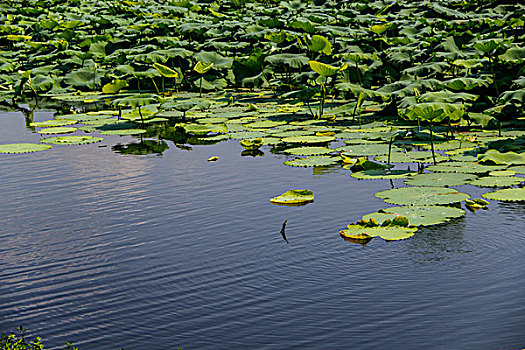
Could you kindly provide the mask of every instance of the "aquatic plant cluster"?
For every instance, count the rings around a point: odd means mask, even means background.
[[[343,238],[362,244],[377,236],[390,241],[412,237],[419,226],[434,225],[465,215],[460,203],[472,211],[487,209],[488,201],[473,198],[450,187],[465,185],[502,189],[483,194],[487,200],[524,201],[525,154],[524,110],[525,92],[525,3],[495,1],[362,1],[356,2],[318,1],[254,1],[244,0],[197,2],[188,0],[168,1],[8,1],[0,5],[0,103],[12,109],[26,102],[32,107],[47,106],[58,111],[52,120],[34,123],[31,112],[24,109],[29,126],[43,136],[39,144],[0,144],[0,153],[21,153],[41,151],[60,146],[100,142],[105,135],[136,135],[137,141],[112,148],[122,154],[161,154],[169,147],[167,140],[182,149],[234,139],[245,149],[242,155],[261,156],[265,148],[288,155],[285,166],[312,167],[317,171],[332,167],[347,168],[355,179],[403,179],[407,186],[380,192],[375,195],[393,206],[366,216],[341,231]],[[273,203],[294,205],[313,202],[313,192],[302,188],[272,199]]]

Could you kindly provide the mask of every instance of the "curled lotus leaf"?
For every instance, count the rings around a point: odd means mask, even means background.
[[[254,139],[245,139],[240,141],[240,144],[244,149],[249,150],[256,150],[260,148],[264,143],[264,140],[261,138],[256,138]]]
[[[325,147],[319,147],[312,146],[308,147],[300,147],[292,148],[284,150],[284,152],[289,154],[296,155],[302,155],[306,156],[315,155],[324,155],[329,154],[334,152],[336,150]]]
[[[78,122],[74,120],[67,120],[63,119],[65,120],[48,120],[40,122],[34,122],[30,123],[30,126],[37,127],[49,128],[50,127],[58,127],[70,125],[75,124]]]
[[[326,77],[331,76],[336,74],[340,71],[344,70],[349,67],[348,66],[345,62],[341,67],[335,67],[321,62],[315,61],[309,61],[310,66],[312,70],[324,77]]]
[[[390,241],[397,240],[401,240],[409,238],[413,236],[418,229],[415,227],[403,227],[395,226],[379,227],[381,226],[373,227],[367,227],[360,225],[348,225],[347,229],[340,231],[340,235],[344,238],[356,239],[358,237],[379,237],[385,240]]]
[[[525,188],[511,188],[509,189],[504,189],[486,193],[482,194],[483,197],[490,200],[496,200],[510,202],[520,202],[525,201]]]
[[[153,63],[153,67],[163,76],[169,78],[177,78],[179,77],[179,73],[176,71],[166,66],[159,63]]]
[[[293,189],[287,191],[280,195],[270,199],[271,203],[277,204],[290,205],[302,205],[310,203],[314,201],[314,194],[311,190],[305,189]]]
[[[457,173],[422,173],[414,176],[404,181],[405,184],[413,186],[429,186],[433,187],[438,186],[457,186],[466,184],[476,179],[476,176],[471,174]]]
[[[73,127],[53,127],[49,128],[45,128],[38,131],[38,133],[43,134],[60,134],[71,133],[77,131],[77,128]]]
[[[312,136],[306,135],[304,136],[298,136],[286,137],[282,139],[283,142],[288,143],[310,144],[316,144],[327,143],[335,140],[335,137],[331,136]]]
[[[0,153],[30,153],[34,152],[43,151],[52,148],[52,146],[50,145],[41,144],[23,143],[15,143],[11,144],[4,144],[0,145]]]
[[[509,187],[517,185],[525,181],[525,178],[521,177],[511,176],[486,176],[488,177],[483,177],[471,182],[472,185],[480,187]]]
[[[471,197],[467,194],[463,193],[451,188],[441,187],[408,187],[404,188],[399,188],[382,191],[375,194],[376,197],[384,199],[384,201],[391,204],[404,205],[444,205],[461,202]]]
[[[502,153],[495,149],[491,149],[483,154],[478,154],[478,163],[482,164],[493,165],[521,165],[525,164],[525,153],[521,153],[521,154],[513,152],[508,152]]]
[[[73,135],[71,136],[64,136],[47,138],[40,140],[40,142],[50,144],[62,145],[60,144],[68,145],[77,144],[75,145],[84,144],[99,142],[103,140],[103,138],[84,135]]]
[[[335,157],[323,156],[311,156],[304,158],[297,158],[293,160],[285,161],[284,164],[289,166],[300,167],[311,167],[328,166],[335,163],[339,160]]]
[[[469,162],[450,162],[434,165],[428,166],[427,170],[435,172],[455,172],[459,173],[482,174],[487,173],[491,171],[507,169],[507,165],[485,165]]]
[[[351,174],[351,177],[358,179],[400,179],[409,177],[413,175],[417,174],[417,172],[406,170],[401,170],[379,169],[374,170],[367,170],[355,172]]]
[[[461,209],[447,206],[430,205],[428,206],[407,206],[393,207],[382,209],[376,213],[373,213],[363,216],[363,220],[369,220],[373,217],[381,226],[384,221],[389,219],[392,220],[396,217],[401,216],[408,218],[411,226],[430,226],[444,223],[452,219],[461,217],[465,215],[465,211]]]

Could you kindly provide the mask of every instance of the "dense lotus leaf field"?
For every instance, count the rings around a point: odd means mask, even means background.
[[[6,144],[0,141],[0,153],[53,152],[53,147],[70,147],[97,142],[113,135],[134,135],[133,143],[112,146],[115,152],[136,155],[161,154],[172,145],[186,151],[194,145],[209,145],[235,139],[244,149],[242,156],[264,156],[265,151],[286,155],[285,166],[346,169],[356,181],[404,179],[405,186],[376,194],[387,203],[401,206],[371,214],[340,232],[343,238],[362,244],[377,236],[389,240],[406,239],[416,234],[417,226],[440,224],[465,214],[461,202],[471,211],[488,208],[466,194],[449,187],[470,185],[491,188],[496,192],[482,194],[487,200],[524,201],[522,185],[525,161],[525,30],[525,5],[516,1],[325,1],[274,1],[252,2],[244,0],[204,2],[182,1],[69,1],[4,1],[0,7],[0,104],[8,110],[23,110],[28,126],[41,135],[41,144]],[[43,107],[57,110],[52,120],[33,122],[32,110]],[[313,202],[313,194],[305,193],[303,205]],[[301,204],[301,196],[279,202]]]

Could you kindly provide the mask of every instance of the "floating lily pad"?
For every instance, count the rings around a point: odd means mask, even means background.
[[[284,121],[279,121],[279,122],[268,120],[264,120],[260,121],[257,121],[253,123],[243,125],[250,128],[272,128],[281,125],[286,124],[286,122]]]
[[[30,126],[37,127],[49,128],[52,127],[58,127],[70,125],[78,123],[76,122],[78,121],[71,120],[67,120],[63,119],[65,120],[48,120],[40,122],[36,122],[30,123]]]
[[[260,148],[264,143],[264,142],[262,138],[254,138],[256,139],[246,140],[242,140],[241,139],[240,144],[244,149],[249,150],[256,150]]]
[[[505,170],[493,171],[489,172],[489,176],[513,176],[517,174],[517,172],[512,170],[507,170],[509,169]]]
[[[81,122],[84,121],[90,120],[109,119],[113,118],[114,116],[109,114],[105,115],[95,115],[84,113],[82,114],[76,114],[58,115],[54,116],[55,120],[73,120]]]
[[[229,137],[232,139],[245,139],[262,138],[266,135],[265,134],[261,132],[249,131],[242,131],[238,132],[228,133]]]
[[[394,227],[390,226],[386,227],[365,227],[361,225],[348,225],[347,229],[340,231],[340,235],[345,238],[355,239],[359,237],[379,237],[385,240],[389,241],[406,239],[412,237],[418,229],[415,227]]]
[[[60,134],[71,133],[77,131],[77,128],[71,127],[53,127],[49,128],[45,128],[38,131],[38,133],[43,134]]]
[[[338,151],[344,151],[346,155],[351,156],[367,156],[384,155],[388,154],[389,150],[388,144],[360,144],[356,145],[350,145],[337,148]],[[399,147],[392,146],[392,152],[400,151]]]
[[[133,135],[142,134],[147,132],[147,130],[143,129],[116,129],[114,130],[108,130],[100,131],[100,134],[105,135],[118,135],[122,136],[129,135]]]
[[[385,220],[394,218],[397,216],[403,216],[409,219],[410,224],[414,226],[429,226],[444,223],[454,218],[458,218],[465,215],[465,211],[461,209],[453,207],[431,205],[429,206],[410,206],[392,207],[380,210],[379,212],[365,215],[362,219],[369,220],[373,218],[381,225]]]
[[[498,170],[502,170],[506,168],[506,165],[484,165],[475,163],[467,162],[450,162],[429,166],[427,169],[434,172],[456,172],[460,173],[481,174],[487,173],[491,171]]]
[[[435,143],[433,148],[437,151],[441,151],[452,150],[462,148],[472,147],[476,147],[477,145],[476,143],[469,141],[465,141],[451,140],[451,141],[439,143]],[[423,148],[427,149],[431,149],[431,145],[429,144],[425,144],[424,143]]]
[[[329,154],[336,151],[332,149],[325,147],[316,147],[310,146],[312,147],[300,147],[292,148],[284,150],[284,152],[289,154],[296,155],[306,155],[304,156],[313,155],[318,155]]]
[[[314,194],[311,190],[305,189],[293,189],[287,191],[280,195],[269,200],[274,204],[293,205],[302,205],[310,203],[314,201]]]
[[[404,181],[405,184],[413,186],[429,186],[433,187],[440,186],[457,186],[466,184],[476,179],[476,176],[471,174],[457,173],[422,173],[414,176]]]
[[[375,170],[367,170],[355,172],[351,174],[351,177],[358,179],[397,179],[406,178],[413,175],[417,174],[417,172],[406,170],[398,170],[380,169]]]
[[[56,145],[63,144],[67,145],[80,144],[87,144],[92,143],[99,142],[103,140],[103,138],[99,137],[88,136],[82,135],[83,136],[75,135],[70,136],[66,136],[56,137],[47,138],[40,140],[40,142],[50,144],[58,144]]]
[[[0,153],[30,153],[34,152],[43,151],[52,148],[52,146],[50,145],[41,144],[21,143],[15,143],[11,144],[6,144],[0,145]]]
[[[332,136],[297,136],[295,137],[287,137],[282,139],[283,142],[290,143],[308,144],[312,144],[327,143],[332,141],[336,138]]]
[[[285,165],[297,167],[312,167],[327,166],[336,163],[338,160],[338,158],[326,156],[311,156],[306,158],[298,158],[284,162]]]
[[[442,205],[456,203],[471,197],[467,194],[463,193],[451,188],[441,187],[407,187],[405,188],[401,188],[382,191],[375,194],[376,197],[385,199],[383,200],[388,203],[400,205]]]
[[[513,171],[519,174],[525,174],[525,166],[514,166],[507,169]]]
[[[486,176],[488,177],[483,177],[471,182],[471,184],[476,186],[483,187],[509,187],[520,184],[525,181],[525,178],[512,176]]]
[[[222,124],[217,125],[209,124],[187,124],[184,128],[187,133],[200,136],[206,135],[210,133],[225,133],[228,131],[226,125]]]
[[[525,201],[525,188],[512,188],[510,189],[504,189],[486,193],[481,195],[485,198],[491,200],[495,200],[511,202],[518,201]]]

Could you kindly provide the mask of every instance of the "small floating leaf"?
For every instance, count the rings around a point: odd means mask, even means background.
[[[47,138],[40,140],[40,142],[50,144],[58,144],[56,145],[63,144],[67,145],[78,144],[85,144],[99,142],[103,140],[103,138],[99,137],[88,136],[82,135],[83,136],[75,135],[67,136],[55,137]]]
[[[43,134],[60,134],[69,133],[77,131],[77,128],[71,127],[53,127],[49,128],[45,128],[38,131],[38,133]]]
[[[399,216],[403,216],[409,219],[410,225],[417,226],[429,226],[444,223],[454,218],[458,218],[465,215],[465,211],[461,209],[453,207],[432,205],[430,206],[409,206],[393,207],[382,209],[378,212],[365,215],[363,219],[369,220],[371,218],[375,218],[381,225],[387,220],[391,220]]]
[[[248,139],[242,140],[239,142],[242,147],[247,150],[256,150],[260,148],[264,143],[263,139],[261,138],[256,138],[254,139]]]
[[[415,227],[401,227],[397,226],[377,227],[367,227],[359,225],[348,225],[348,229],[340,231],[340,235],[344,238],[349,238],[354,239],[357,237],[362,237],[365,235],[369,237],[378,237],[382,238],[387,241],[396,240],[400,240],[409,238],[413,236],[418,229]]]
[[[414,176],[404,181],[405,184],[413,186],[429,186],[433,187],[438,186],[457,186],[466,184],[471,181],[477,179],[475,175],[459,173],[422,173]]]
[[[327,143],[332,141],[336,138],[332,136],[297,136],[295,137],[287,137],[282,139],[283,142],[290,143],[311,144],[323,143]]]
[[[209,158],[208,161],[209,162],[215,162],[219,160],[219,157],[217,156],[213,156]]]
[[[0,153],[28,153],[41,151],[46,150],[52,148],[52,146],[50,145],[39,144],[23,143],[15,143],[11,144],[6,144],[0,145]]]
[[[521,177],[509,176],[486,176],[488,177],[483,177],[471,182],[472,185],[482,187],[509,187],[520,184],[525,181],[525,178]]]
[[[311,156],[306,158],[297,158],[293,160],[285,161],[284,164],[289,166],[300,167],[312,167],[327,166],[335,163],[339,160],[337,158],[326,156]]]
[[[406,170],[397,170],[379,169],[377,170],[367,170],[355,172],[351,174],[351,177],[358,179],[397,179],[406,178],[413,175],[417,174],[417,172]]]
[[[314,201],[314,193],[307,189],[293,189],[287,191],[280,195],[269,200],[275,204],[286,204],[284,205],[291,204],[289,205],[306,204]]]
[[[376,197],[384,199],[387,203],[402,205],[442,205],[460,202],[471,197],[467,194],[463,193],[451,188],[441,187],[407,187],[405,188],[401,188],[382,191],[375,194]]]
[[[504,189],[492,192],[487,192],[489,193],[482,194],[483,197],[490,200],[495,200],[512,202],[515,201],[525,201],[525,188],[512,188],[510,189]]]
[[[284,150],[284,152],[289,154],[296,155],[306,155],[304,156],[313,155],[322,155],[331,153],[335,151],[336,150],[325,147],[317,147],[311,146],[309,147],[300,147],[292,148]]]
[[[65,120],[48,120],[40,122],[36,122],[30,123],[30,126],[37,127],[43,127],[47,128],[54,127],[58,127],[75,124],[78,122],[74,120],[67,120],[63,119]]]

